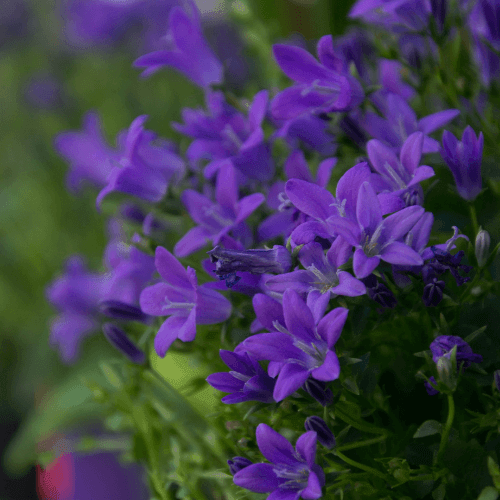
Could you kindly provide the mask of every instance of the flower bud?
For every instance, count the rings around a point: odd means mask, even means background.
[[[456,377],[457,370],[453,366],[452,360],[448,358],[443,356],[438,359],[437,364],[437,369],[439,376],[440,381],[444,383],[451,391],[455,390],[457,386],[457,375]]]
[[[229,466],[231,474],[234,476],[236,473],[245,468],[248,466],[254,464],[248,459],[243,457],[237,456],[232,459],[233,460],[228,460],[227,462]]]
[[[135,364],[143,364],[146,359],[144,352],[139,349],[128,337],[122,329],[111,323],[105,323],[102,328],[105,336],[111,345],[121,352]]]
[[[478,233],[476,237],[475,244],[475,254],[479,267],[482,268],[484,267],[487,261],[489,256],[490,240],[490,236],[488,232],[481,229]]]
[[[500,370],[496,370],[494,373],[494,382],[497,389],[500,393]]]
[[[336,444],[336,440],[332,432],[327,425],[325,421],[321,418],[317,416],[311,416],[306,419],[304,424],[306,431],[315,431],[317,434],[317,438],[320,443],[328,449],[332,449]]]
[[[319,381],[310,377],[306,381],[303,386],[304,390],[324,407],[325,407],[331,404],[333,400],[333,394],[330,389],[327,388],[325,382]]]
[[[142,312],[141,308],[115,300],[108,300],[106,301],[102,301],[99,305],[100,312],[105,315],[111,318],[128,321],[139,321],[145,323],[149,322],[151,318],[150,316]]]

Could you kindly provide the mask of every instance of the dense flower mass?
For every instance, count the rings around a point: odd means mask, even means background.
[[[266,59],[260,79],[234,95],[223,71],[229,67],[215,56],[204,37],[198,9],[192,0],[170,2],[162,33],[151,52],[134,61],[146,77],[165,67],[173,68],[204,91],[205,108],[178,107],[181,118],[164,117],[182,137],[178,145],[144,128],[148,115],[140,114],[117,137],[115,148],[106,144],[96,110],[84,115],[82,131],[59,132],[55,140],[55,151],[69,163],[68,188],[78,192],[85,183],[97,190],[97,208],[107,213],[115,209],[102,273],[88,271],[80,258],[69,259],[64,274],[48,288],[47,297],[60,313],[52,324],[50,342],[59,348],[65,362],[75,361],[82,338],[101,328],[107,341],[123,355],[121,370],[103,370],[113,386],[121,389],[119,412],[134,406],[121,420],[134,429],[132,452],[149,462],[149,476],[154,498],[218,496],[213,488],[227,463],[235,485],[277,500],[318,499],[353,493],[388,499],[397,485],[405,498],[459,496],[458,476],[445,452],[455,416],[453,393],[487,385],[462,370],[477,362],[488,369],[486,354],[476,354],[460,334],[480,317],[488,318],[497,286],[493,280],[491,241],[498,236],[492,210],[474,202],[482,191],[481,164],[499,130],[487,122],[496,104],[486,104],[490,82],[497,78],[500,31],[493,21],[500,11],[493,0],[458,1],[455,12],[442,0],[358,0],[348,15],[370,26],[337,39],[329,35],[318,38],[315,57],[298,42],[285,41],[271,46],[259,29],[244,31],[258,57],[272,54],[277,65],[269,69]],[[388,380],[397,379],[405,405],[416,393],[416,406],[425,407],[414,388],[420,355],[435,375],[427,377],[426,393],[447,395],[449,416],[440,428],[432,419],[420,427],[414,411],[396,411]],[[367,461],[386,448],[389,432],[420,428],[413,437],[439,437],[421,456],[434,456],[431,482],[430,461],[421,459],[406,435],[403,448],[374,460],[370,467],[341,452],[371,445],[370,451],[356,456]],[[166,357],[165,364],[178,358],[193,359],[179,393],[151,372],[154,356]],[[191,397],[207,383],[215,389],[213,407],[201,425],[182,398]],[[471,58],[471,64],[484,64],[482,82],[467,82],[460,66]],[[483,199],[495,206],[499,191],[497,178],[488,179],[485,167]],[[458,193],[450,203],[443,182],[444,162],[452,172]],[[232,5],[233,14],[249,26],[255,21],[243,0]],[[148,0],[123,5],[119,20],[143,10]],[[134,373],[135,385],[122,382],[121,375]],[[86,31],[100,39],[98,22]],[[445,125],[441,145],[433,135]],[[458,226],[446,242],[446,231],[455,222]],[[427,492],[413,485],[433,482]],[[480,491],[467,490],[468,498],[478,498]],[[478,224],[492,223],[491,235]],[[377,426],[390,420],[392,431]],[[480,416],[481,425],[497,419]],[[110,12],[118,12],[118,5],[106,5]],[[485,130],[476,134],[468,122]],[[463,401],[480,401],[460,393]],[[259,462],[259,450],[269,463]],[[298,437],[295,448],[287,440]],[[160,439],[165,425],[169,436]]]

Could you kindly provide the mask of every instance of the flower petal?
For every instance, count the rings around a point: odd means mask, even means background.
[[[416,266],[423,265],[422,257],[414,250],[405,244],[400,242],[394,242],[383,248],[380,254],[381,259],[391,264],[406,265]]]
[[[265,200],[265,196],[261,193],[255,193],[241,199],[238,204],[237,214],[235,225],[244,220],[260,206]]]
[[[420,162],[422,151],[424,136],[423,132],[415,132],[408,137],[401,148],[400,157],[401,163],[409,174],[413,176]]]
[[[318,324],[318,332],[323,339],[327,341],[328,346],[331,350],[340,336],[348,315],[348,309],[342,307],[338,307],[329,312],[327,315],[322,318]]]
[[[242,469],[235,474],[233,480],[236,485],[257,493],[268,493],[276,490],[279,486],[279,481],[273,469],[273,465],[264,463],[256,463],[248,466]]]
[[[287,327],[291,334],[298,338],[307,342],[314,341],[315,337],[314,332],[315,328],[315,324],[313,316],[306,304],[300,297],[294,289],[287,289],[283,295],[283,307],[285,322]]]
[[[372,257],[367,257],[362,249],[359,248],[355,250],[353,258],[353,268],[356,278],[363,278],[371,274],[374,269],[379,265],[380,259],[378,256]]]
[[[315,462],[317,436],[316,432],[312,431],[308,431],[300,436],[297,440],[296,445],[296,449],[299,453],[306,461],[309,468],[313,466]]]
[[[295,452],[292,446],[288,440],[269,426],[262,423],[257,426],[256,433],[256,439],[259,449],[264,457],[271,462],[277,465],[282,464],[294,465],[298,462],[295,456]]]
[[[155,252],[155,265],[162,278],[173,287],[176,287],[189,289],[193,287],[188,278],[187,272],[177,259],[166,249],[164,247],[158,246]]]
[[[334,351],[328,351],[324,361],[322,365],[311,372],[311,376],[317,380],[323,381],[327,382],[328,381],[336,380],[339,376],[340,372],[340,364],[337,356]]]
[[[198,227],[191,228],[176,244],[174,248],[174,254],[179,257],[185,257],[200,249],[212,240],[213,236],[208,230],[201,226],[196,226]]]
[[[314,218],[321,220],[325,220],[334,213],[331,207],[335,200],[332,194],[324,188],[312,183],[297,179],[290,179],[285,186],[285,191],[288,197],[295,206],[302,212]]]
[[[307,486],[301,493],[301,497],[305,500],[313,500],[321,498],[322,494],[322,490],[320,481],[318,477],[312,470],[309,474]]]
[[[178,338],[179,333],[186,322],[186,318],[184,317],[170,316],[162,325],[155,336],[154,343],[155,350],[159,357],[164,358],[171,344]]]
[[[301,387],[307,379],[309,375],[309,370],[303,366],[293,363],[288,363],[280,370],[273,393],[273,397],[276,402],[281,401]]]
[[[245,340],[238,346],[240,350],[246,351],[254,356],[258,360],[266,360],[283,362],[288,359],[301,359],[304,353],[294,346],[292,340],[289,335],[279,332],[272,332],[253,335]]]
[[[197,298],[196,315],[196,322],[199,324],[215,324],[225,322],[229,317],[232,309],[231,302],[217,291],[206,288],[202,285],[196,289]]]

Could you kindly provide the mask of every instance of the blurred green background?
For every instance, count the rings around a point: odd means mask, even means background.
[[[203,104],[203,93],[174,72],[162,71],[147,80],[141,80],[132,63],[137,55],[130,50],[130,41],[112,48],[95,47],[86,51],[70,49],[62,35],[62,20],[57,12],[58,2],[40,0],[24,1],[4,0],[0,6],[5,14],[0,14],[0,206],[1,219],[0,230],[0,417],[0,446],[2,453],[19,427],[47,391],[71,386],[83,372],[93,372],[101,359],[116,355],[99,334],[85,340],[78,362],[72,367],[63,366],[57,352],[48,345],[49,320],[56,313],[45,300],[45,287],[60,271],[67,257],[76,253],[85,255],[90,270],[102,271],[102,253],[106,242],[105,219],[94,210],[95,192],[88,190],[77,196],[68,193],[65,187],[66,163],[53,151],[53,137],[60,131],[81,129],[82,115],[90,109],[98,110],[102,118],[105,135],[113,146],[117,132],[127,127],[136,116],[147,113],[150,117],[147,127],[163,137],[180,139],[169,126],[170,121],[180,121],[180,107],[196,107]],[[326,33],[341,34],[346,27],[346,15],[353,1],[315,0],[252,0],[248,3],[258,22],[246,19],[246,28],[240,30],[246,56],[255,69],[270,43],[300,33],[305,41],[313,41]],[[35,498],[35,470],[21,466],[15,470],[0,469],[0,500]],[[55,82],[57,93],[55,104],[45,109],[33,100],[33,83],[46,81]],[[175,385],[184,383],[182,368],[162,365],[161,369]],[[250,74],[265,87],[266,69],[258,71],[250,66]],[[216,39],[218,26],[207,23],[207,36]],[[236,95],[245,95],[245,84],[241,82],[233,88]],[[23,445],[32,446],[37,437],[34,430]]]

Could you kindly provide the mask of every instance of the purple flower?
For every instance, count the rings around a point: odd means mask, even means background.
[[[413,226],[424,212],[424,208],[417,206],[407,207],[383,219],[381,206],[373,188],[368,182],[364,182],[358,191],[356,210],[356,222],[337,216],[331,217],[328,221],[332,231],[337,232],[350,244],[356,248],[353,259],[353,267],[356,277],[361,278],[368,276],[378,265],[381,259],[392,264],[407,265],[422,265],[423,261],[420,255],[407,245],[399,241]]]
[[[357,107],[362,101],[364,97],[362,88],[358,81],[348,73],[342,73],[343,62],[334,52],[331,34],[321,38],[317,45],[317,50],[319,62],[305,50],[299,47],[278,44],[273,46],[273,52],[277,63],[285,74],[297,84],[279,93],[273,100],[271,106],[271,111],[275,119],[288,120],[306,113],[320,114],[335,111],[346,111]]]
[[[241,230],[241,225],[244,221],[265,199],[263,194],[255,193],[245,197],[238,201],[238,188],[236,180],[236,171],[228,159],[220,166],[216,184],[216,204],[205,196],[193,190],[189,189],[184,191],[181,198],[191,217],[198,225],[187,232],[176,244],[174,250],[175,255],[182,257],[187,256],[203,247],[210,240],[215,246],[220,242],[221,238],[232,230]]]
[[[337,269],[340,265],[345,264],[350,256],[352,248],[341,238],[337,238],[325,255],[321,244],[314,242],[304,245],[298,253],[298,258],[306,270],[298,270],[266,279],[266,285],[270,290],[281,293],[290,288],[295,290],[299,293],[307,294],[308,303],[312,303],[317,300],[329,301],[329,299],[338,295],[351,296],[358,296],[366,293],[366,289],[362,282],[352,277],[350,273]]]
[[[388,92],[384,103],[382,99],[377,99],[377,106],[381,106],[385,119],[376,114],[371,112],[367,112],[361,123],[361,124],[370,135],[391,147],[398,154],[408,137],[415,132],[422,132],[424,136],[422,148],[422,153],[439,152],[439,142],[429,137],[428,134],[445,125],[459,114],[459,110],[452,109],[437,112],[418,120],[415,113],[402,96]]]
[[[379,191],[388,191],[402,196],[410,191],[408,188],[417,186],[419,182],[434,176],[434,170],[428,166],[419,166],[424,139],[424,134],[421,132],[415,132],[406,139],[403,145],[398,159],[393,151],[382,143],[375,139],[368,141],[367,146],[368,157],[373,168],[380,174],[381,178],[377,179],[377,187]]]
[[[32,75],[29,82],[24,89],[24,95],[27,102],[35,108],[46,110],[53,110],[59,106],[63,101],[63,92],[61,82],[49,73],[39,72]]]
[[[208,160],[204,173],[206,178],[213,178],[225,160],[230,159],[240,175],[242,182],[252,178],[262,182],[267,181],[273,176],[274,170],[269,146],[265,140],[262,125],[266,112],[268,103],[268,92],[264,90],[256,94],[249,108],[247,117],[227,103],[222,92],[207,92],[206,97],[208,113],[200,110],[184,109],[182,113],[184,124],[171,124],[177,131],[194,139],[186,151],[187,157],[193,166],[197,167],[200,160]]]
[[[361,280],[366,287],[366,291],[369,297],[373,300],[379,304],[384,308],[393,308],[397,305],[397,301],[392,291],[384,284],[377,280],[377,279],[373,273]]]
[[[310,376],[305,382],[302,388],[322,406],[325,407],[329,405],[333,402],[333,395],[332,391],[328,388],[325,382],[316,380]]]
[[[183,341],[193,341],[196,335],[196,324],[214,324],[223,322],[229,318],[231,311],[231,305],[229,301],[217,292],[197,285],[196,271],[188,266],[187,271],[168,250],[160,246],[156,248],[155,265],[163,281],[143,290],[140,296],[141,309],[147,314],[155,316],[170,316],[162,325],[156,335],[154,344],[156,352],[160,357],[164,357],[171,344],[178,338]]]
[[[450,359],[451,351],[454,346],[457,346],[456,357],[457,367],[458,369],[463,362],[463,369],[468,368],[473,363],[478,363],[482,362],[482,355],[474,354],[469,344],[459,337],[443,335],[435,338],[430,347],[433,356],[432,358],[435,363],[443,356]]]
[[[272,321],[273,332],[254,335],[242,342],[237,348],[238,352],[246,351],[257,359],[274,361],[281,364],[273,395],[275,401],[281,401],[302,386],[310,375],[317,380],[330,381],[338,378],[340,371],[340,365],[334,350],[334,346],[340,335],[344,324],[347,318],[348,310],[341,307],[334,309],[325,316],[321,318],[324,311],[311,310],[294,290],[290,289],[283,294],[283,310],[285,326],[277,321]]]
[[[229,373],[223,372],[211,374],[206,380],[211,386],[220,391],[231,393],[227,396],[223,397],[221,401],[227,404],[237,403],[245,401],[258,401],[266,403],[274,403],[273,394],[275,380],[268,375],[254,358],[246,352],[242,353],[237,353],[225,350],[220,350],[220,355],[224,362],[231,370]]]
[[[128,358],[135,364],[143,364],[146,359],[144,352],[139,349],[128,337],[126,333],[122,329],[111,323],[106,323],[102,326],[104,335],[111,345],[114,347]]]
[[[125,137],[123,133],[118,137],[123,143],[124,154],[119,161],[114,163],[113,168],[109,174],[106,185],[97,196],[96,204],[99,207],[104,197],[115,190],[132,195],[152,203],[156,203],[162,199],[166,192],[168,183],[175,175],[179,176],[183,173],[184,163],[182,159],[171,151],[168,144],[153,145],[152,141],[156,139],[156,134],[150,131],[144,130],[143,125],[147,119],[145,114],[135,119],[130,126]]]
[[[70,171],[67,176],[66,180],[68,188],[72,191],[78,191],[85,181],[96,187],[101,188],[106,185],[107,179],[113,168],[113,163],[119,161],[122,149],[118,150],[108,146],[102,136],[100,119],[96,112],[88,112],[83,119],[83,131],[79,132],[74,131],[64,132],[57,135],[54,141],[54,147],[57,153],[66,159],[70,164]]]
[[[146,78],[164,66],[170,66],[182,73],[195,84],[203,88],[207,88],[214,84],[220,84],[223,80],[223,67],[208,45],[202,33],[199,11],[194,1],[188,1],[191,12],[189,16],[181,7],[175,6],[170,12],[168,20],[168,34],[163,38],[169,42],[169,50],[161,50],[149,53],[141,57],[134,62],[134,67],[147,68],[141,75]]]
[[[228,465],[229,465],[230,471],[233,476],[239,471],[243,469],[248,466],[253,464],[253,462],[248,459],[244,457],[236,456],[231,461],[231,459],[227,461]]]
[[[271,493],[266,500],[279,500],[318,499],[322,496],[322,487],[325,483],[324,473],[320,466],[315,463],[317,434],[313,431],[306,432],[298,438],[295,449],[284,437],[262,422],[257,428],[256,433],[257,443],[261,452],[271,463],[260,463],[249,465],[235,474],[233,480],[236,485],[258,493]]]
[[[80,344],[83,338],[96,330],[99,324],[99,310],[98,306],[105,286],[105,280],[102,275],[88,272],[82,258],[75,256],[67,260],[63,276],[55,280],[47,289],[47,298],[61,313],[54,319],[51,326],[50,344],[58,347],[64,362],[69,363],[76,361]]]
[[[443,133],[441,155],[453,174],[459,195],[467,201],[473,201],[480,192],[482,187],[481,178],[481,164],[484,139],[481,131],[477,137],[471,127],[467,126],[463,133],[460,141],[451,133],[445,130]]]

